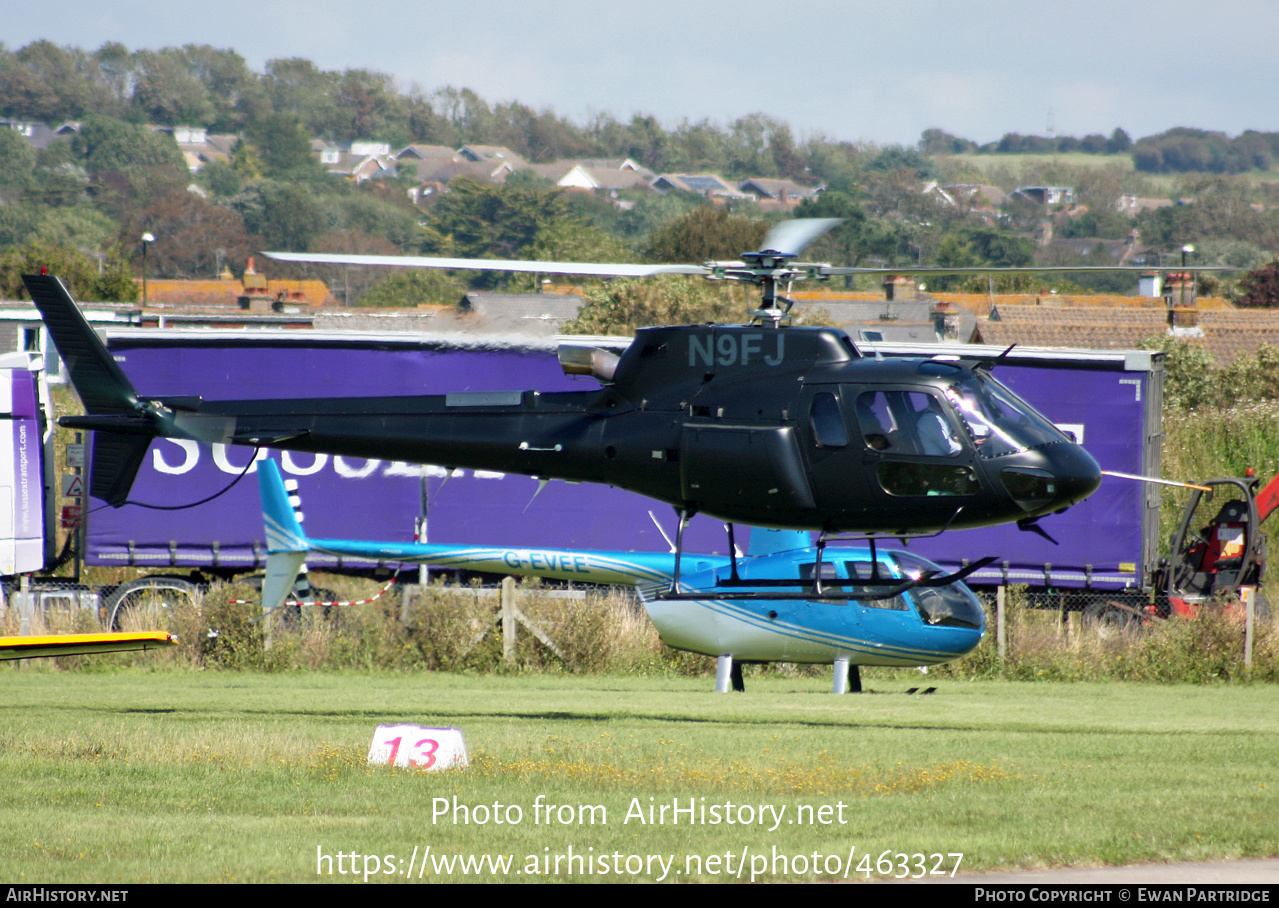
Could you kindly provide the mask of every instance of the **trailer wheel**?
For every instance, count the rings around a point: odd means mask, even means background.
[[[176,578],[158,577],[146,577],[118,586],[108,597],[103,608],[103,613],[110,616],[108,625],[111,630],[150,630],[159,629],[172,630],[171,624],[174,611],[178,606],[191,603],[200,589],[191,582]]]
[[[1116,641],[1130,636],[1140,625],[1140,619],[1135,615],[1107,602],[1094,602],[1086,607],[1083,614],[1084,627],[1091,629],[1099,639],[1106,641]]]

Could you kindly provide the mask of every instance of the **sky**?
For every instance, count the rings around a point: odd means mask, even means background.
[[[367,69],[392,75],[401,89],[471,88],[491,104],[514,101],[582,123],[603,112],[625,121],[637,113],[653,115],[666,127],[705,120],[721,126],[758,111],[789,123],[797,137],[912,145],[926,128],[938,128],[981,143],[1011,132],[1081,136],[1124,128],[1134,139],[1182,125],[1236,134],[1248,129],[1279,132],[1279,69],[1272,56],[1279,29],[1279,3],[1274,0],[854,0],[731,0],[656,0],[628,5],[573,0],[367,3],[327,0],[40,0],[0,0],[0,40],[12,51],[40,38],[91,51],[112,40],[135,50],[200,43],[234,50],[258,73],[271,58],[305,57],[324,70]]]

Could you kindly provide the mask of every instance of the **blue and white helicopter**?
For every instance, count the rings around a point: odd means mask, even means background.
[[[289,598],[309,552],[463,570],[635,587],[664,645],[718,658],[716,691],[743,690],[742,663],[787,662],[835,665],[834,693],[850,690],[860,691],[859,665],[924,666],[950,661],[975,649],[984,634],[983,607],[961,579],[980,564],[949,576],[933,562],[905,551],[855,547],[814,548],[807,532],[752,529],[750,554],[740,556],[550,549],[307,538],[301,524],[295,479],[288,490],[274,461],[266,459],[258,466],[268,557],[262,593],[264,610],[279,608]],[[788,591],[797,575],[806,579],[822,599],[805,598],[804,591]],[[678,571],[678,589],[671,591]]]

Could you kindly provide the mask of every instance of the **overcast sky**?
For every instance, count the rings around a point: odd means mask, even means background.
[[[783,3],[760,0],[659,0],[621,5],[580,0],[360,3],[343,0],[0,0],[0,38],[11,51],[39,39],[90,50],[115,40],[135,51],[194,43],[234,49],[259,73],[269,58],[306,57],[323,69],[367,68],[392,75],[404,91],[413,83],[429,91],[447,85],[472,88],[490,103],[516,100],[582,122],[598,111],[626,120],[636,112],[655,115],[669,129],[685,119],[723,124],[757,110],[789,122],[799,138],[817,134],[843,140],[912,144],[931,126],[983,143],[1010,132],[1083,136],[1123,127],[1135,138],[1183,125],[1238,133],[1246,129],[1279,132],[1279,69],[1273,56],[1279,35],[1279,3],[1274,0],[820,0]]]

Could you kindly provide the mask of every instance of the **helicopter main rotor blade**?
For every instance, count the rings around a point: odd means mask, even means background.
[[[550,273],[610,277],[645,277],[664,274],[706,275],[707,269],[702,265],[653,264],[568,263],[564,262],[502,260],[413,256],[358,255],[274,252],[264,252],[267,257],[281,261],[335,265],[361,265],[536,273]]]
[[[761,251],[780,253],[789,256],[798,256],[800,252],[815,240],[839,224],[842,218],[801,218],[779,222],[770,228],[763,242]]]
[[[942,267],[916,267],[910,266],[874,268],[835,266],[821,266],[821,274],[828,276],[857,275],[913,275],[917,276],[938,275],[1031,274],[1094,273],[1156,273],[1183,272],[1188,273],[1233,272],[1247,269],[1229,266],[1188,266],[1184,268],[1177,266],[996,266]]]

